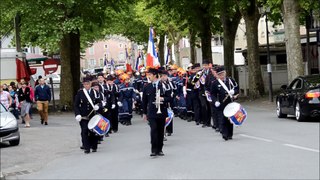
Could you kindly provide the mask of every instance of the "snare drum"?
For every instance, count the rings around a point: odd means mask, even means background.
[[[232,102],[227,105],[223,111],[224,116],[228,118],[232,124],[239,126],[240,125],[245,121],[247,117],[247,113],[243,107],[238,103],[234,102]]]
[[[94,116],[90,119],[90,120],[88,124],[88,129],[96,133],[101,136],[106,134],[109,131],[110,127],[110,121],[106,118],[99,114],[98,114]]]

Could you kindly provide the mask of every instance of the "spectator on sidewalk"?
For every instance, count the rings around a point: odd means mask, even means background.
[[[27,82],[23,81],[21,83],[21,87],[18,92],[18,98],[20,103],[21,109],[21,116],[22,118],[25,122],[25,127],[30,127],[30,116],[29,114],[31,107],[32,102],[31,97],[31,91],[29,87],[27,86]]]
[[[40,116],[41,121],[41,125],[42,124],[48,125],[48,106],[51,99],[51,93],[50,88],[49,86],[45,84],[45,80],[41,78],[40,80],[39,78],[39,84],[35,89],[35,99],[37,104],[37,108]]]
[[[19,113],[17,103],[18,99],[17,95],[17,91],[15,86],[10,85],[9,87],[8,85],[9,92],[12,99],[12,103],[9,109],[12,114],[13,114],[18,121],[19,118]]]
[[[1,99],[0,100],[2,104],[3,104],[6,109],[10,109],[8,108],[10,107],[12,103],[12,99],[9,92],[4,90],[4,87],[6,86],[1,86],[0,89],[0,95]]]

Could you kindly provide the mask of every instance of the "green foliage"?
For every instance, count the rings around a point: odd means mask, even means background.
[[[3,35],[6,31],[4,27],[12,24],[14,16],[18,13],[21,17],[21,36],[23,44],[28,45],[39,46],[49,52],[55,52],[59,50],[59,43],[63,35],[64,34],[72,32],[80,32],[82,43],[81,41],[82,48],[85,48],[95,40],[103,37],[102,30],[108,22],[108,21],[112,19],[114,14],[116,14],[126,8],[130,4],[123,0],[118,1],[112,0],[95,0],[91,1],[83,0],[39,0],[33,1],[3,0],[1,7],[1,14],[2,18],[1,27],[1,35]]]

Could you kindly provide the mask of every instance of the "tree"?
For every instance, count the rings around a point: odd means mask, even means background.
[[[232,75],[232,71],[234,64],[234,54],[235,40],[237,29],[238,26],[242,16],[241,15],[239,8],[237,5],[236,1],[230,1],[232,0],[227,1],[221,0],[219,6],[220,4],[220,17],[223,28],[223,39],[224,59],[224,65],[226,69],[227,74]]]
[[[300,31],[299,14],[300,6],[298,1],[287,0],[283,0],[282,10],[284,18],[285,36],[286,47],[287,57],[288,81],[290,82],[295,78],[300,75],[304,74],[303,66],[303,62],[301,46],[300,37]]]
[[[21,15],[21,33],[22,41],[28,44],[37,45],[49,52],[60,51],[61,55],[61,71],[60,104],[72,107],[74,97],[80,86],[80,46],[88,43],[89,44],[96,38],[101,38],[101,29],[107,24],[107,20],[112,18],[112,14],[119,12],[124,8],[127,7],[126,1],[112,1],[96,0],[92,2],[84,0],[71,0],[67,1],[61,0],[37,0],[37,2],[31,1],[20,1],[16,0],[10,1],[5,0],[4,7],[2,6],[4,13],[12,15],[19,12]],[[84,43],[81,43],[81,40],[88,40]]]
[[[259,55],[258,32],[258,24],[260,17],[260,15],[258,9],[258,4],[257,0],[238,0],[239,7],[241,13],[244,18],[246,27],[247,50],[247,56],[249,72],[249,96],[254,99],[257,98],[261,97],[264,93],[264,86],[261,72]]]

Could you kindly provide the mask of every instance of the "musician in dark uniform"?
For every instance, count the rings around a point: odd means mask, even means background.
[[[199,84],[199,80],[200,76],[199,72],[200,68],[200,64],[199,63],[195,63],[192,68],[195,73],[191,75],[189,81],[191,81],[192,87],[191,85],[192,91],[192,96],[191,96],[193,104],[194,115],[194,119],[196,123],[196,125],[198,125],[200,124],[201,116],[201,108],[199,97],[199,86],[201,86],[196,84]]]
[[[217,80],[212,83],[211,92],[212,97],[212,101],[215,105],[219,123],[221,124],[220,129],[222,136],[222,138],[226,141],[232,139],[233,133],[233,124],[223,115],[223,111],[226,106],[230,103],[236,99],[239,93],[239,88],[237,83],[232,78],[228,77],[226,77],[226,73],[224,67],[225,66],[221,66],[216,68],[217,78]],[[225,84],[225,88],[223,87]]]
[[[117,85],[115,83],[114,85],[115,76],[112,75],[108,75],[106,79],[106,87],[107,93],[106,97],[107,99],[108,117],[107,117],[110,121],[111,129],[109,130],[115,133],[118,132],[118,107],[117,102],[119,95],[119,89]]]
[[[150,156],[162,156],[164,155],[162,150],[163,146],[164,131],[165,121],[166,117],[168,117],[167,108],[171,98],[167,96],[164,89],[163,89],[161,81],[158,80],[159,73],[157,69],[150,68],[148,72],[148,76],[151,83],[147,84],[143,91],[143,119],[148,121],[151,129],[151,152]],[[158,97],[161,103],[162,104],[157,104],[156,100],[156,96],[157,90],[160,90],[160,97]],[[160,106],[160,109],[156,108]],[[160,113],[157,111],[160,110]]]
[[[162,86],[164,90],[167,97],[170,97],[169,107],[170,105],[170,108],[173,103],[173,90],[170,85],[170,83],[168,77],[168,72],[164,69],[166,68],[159,68],[159,73],[161,74],[161,78],[160,81],[162,82]],[[172,135],[173,131],[173,119],[168,126],[167,124],[166,131],[167,135],[170,136]]]
[[[93,132],[88,129],[88,123],[91,118],[95,115],[95,111],[97,111],[102,107],[101,100],[99,96],[98,92],[91,88],[91,84],[90,79],[86,78],[84,78],[83,82],[83,86],[84,88],[79,90],[75,97],[74,107],[75,115],[75,119],[79,122],[81,129],[82,146],[81,149],[84,149],[84,153],[88,154],[92,148],[92,152],[96,152],[97,151],[99,136],[98,136]],[[89,101],[84,91],[86,91],[90,99]],[[92,104],[89,102],[92,101]]]

